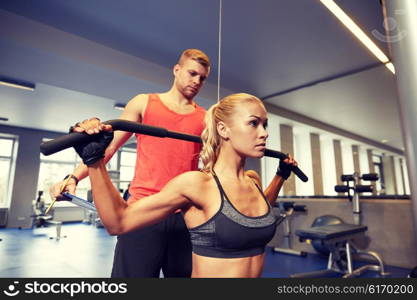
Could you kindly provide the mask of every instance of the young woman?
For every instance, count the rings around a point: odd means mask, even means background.
[[[193,171],[184,173],[174,178],[158,193],[141,199],[128,206],[120,196],[111,181],[102,158],[104,151],[112,137],[111,126],[102,124],[97,120],[84,121],[72,130],[96,135],[95,141],[74,147],[88,167],[94,201],[103,223],[110,234],[117,235],[150,225],[164,219],[180,208],[190,233],[193,250],[193,264],[192,277],[260,277],[263,268],[265,246],[273,237],[276,227],[276,220],[271,207],[283,183],[291,173],[291,165],[297,165],[291,157],[281,162],[276,175],[263,195],[260,179],[256,172],[244,170],[246,157],[261,158],[266,148],[267,132],[267,113],[263,104],[257,97],[243,93],[227,96],[209,109],[205,118],[205,128],[202,134],[203,146],[200,154],[204,167],[202,171]]]

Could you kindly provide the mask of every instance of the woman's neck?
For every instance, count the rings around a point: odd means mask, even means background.
[[[239,155],[232,149],[228,147],[223,146],[220,151],[218,158],[213,168],[216,174],[220,175],[224,177],[234,178],[239,180],[244,178],[244,174],[245,158]]]

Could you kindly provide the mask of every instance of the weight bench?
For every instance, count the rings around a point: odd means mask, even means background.
[[[302,242],[308,240],[313,241],[318,241],[330,251],[328,259],[327,269],[310,272],[293,274],[289,277],[296,278],[330,277],[339,274],[343,274],[343,278],[347,278],[357,276],[367,270],[378,271],[383,276],[387,275],[384,270],[384,265],[382,260],[376,252],[358,250],[354,247],[353,240],[356,238],[362,237],[365,231],[367,231],[367,226],[350,224],[335,224],[333,225],[318,226],[302,230],[297,230],[296,234]],[[363,254],[370,255],[379,263],[377,264],[364,265],[356,269],[352,269],[352,255],[361,255]]]
[[[53,220],[53,218],[51,215],[47,215],[40,214],[36,215],[31,215],[40,223],[35,227],[41,227],[51,225],[55,225],[56,232],[56,236],[54,237],[48,237],[51,239],[56,239],[58,242],[61,238],[61,230],[62,222],[60,221]],[[67,236],[63,236],[64,238]]]

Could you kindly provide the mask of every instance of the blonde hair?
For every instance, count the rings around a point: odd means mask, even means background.
[[[187,50],[183,51],[178,61],[179,66],[180,64],[181,66],[185,59],[192,59],[196,61],[206,68],[206,69],[210,69],[211,63],[209,57],[202,51],[198,49],[185,49]]]
[[[202,133],[201,137],[203,144],[200,155],[203,165],[202,171],[208,173],[212,173],[220,151],[222,139],[217,130],[217,124],[221,121],[225,122],[230,119],[236,108],[239,104],[250,102],[258,103],[263,106],[262,100],[252,95],[244,93],[238,93],[236,94],[232,94],[222,99],[216,104],[210,107],[205,116],[205,128]]]

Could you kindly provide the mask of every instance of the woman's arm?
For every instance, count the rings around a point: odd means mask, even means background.
[[[281,189],[285,181],[291,174],[291,166],[297,166],[297,162],[289,154],[286,159],[280,161],[278,169],[275,175],[268,186],[264,191],[264,193],[271,205],[275,205],[276,200]],[[257,172],[250,170],[245,173],[253,179],[258,183],[260,187],[262,187],[260,178]]]
[[[158,222],[164,219],[174,212],[176,209],[181,208],[190,203],[189,199],[183,194],[189,181],[186,174],[181,175],[173,179],[158,193],[141,199],[128,206],[114,186],[104,164],[103,159],[89,166],[88,170],[91,183],[94,202],[100,216],[101,220],[109,233],[113,235],[119,235],[133,230],[139,228],[148,226]]]
[[[278,197],[279,191],[280,193],[281,188],[285,181],[285,179],[280,176],[276,175],[275,175],[268,186],[264,191],[264,193],[271,205],[275,205],[275,203]]]

